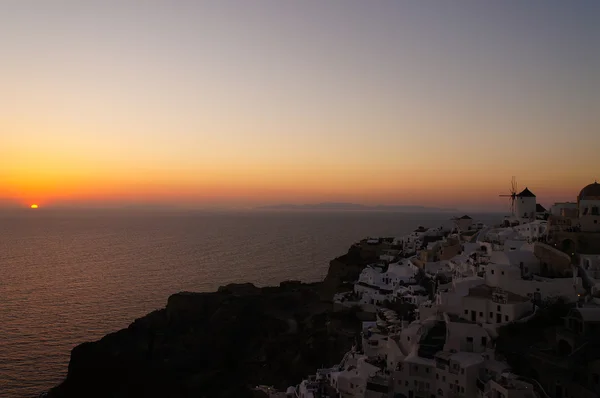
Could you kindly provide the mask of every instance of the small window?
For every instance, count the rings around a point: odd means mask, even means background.
[[[482,317],[483,317],[483,312],[479,312],[479,316]]]
[[[489,315],[490,318],[493,318],[493,312],[490,312]]]
[[[446,381],[446,377],[444,376],[442,376],[442,381],[445,382]]]
[[[509,321],[509,316],[507,315],[505,315],[505,321],[509,322],[507,321]]]
[[[482,338],[481,336],[481,344],[484,346],[486,346],[487,342],[487,337],[483,336]]]
[[[464,311],[465,316],[466,314],[467,316],[469,312],[466,308]]]
[[[465,369],[463,368],[461,368],[461,374],[464,374],[465,373]]]
[[[468,343],[472,343],[473,341],[473,337],[467,337],[466,339]]]
[[[501,311],[501,306],[499,305],[497,305],[497,311]]]
[[[495,273],[494,270],[491,270],[491,274],[494,274]]]
[[[430,369],[428,368],[426,368],[426,373],[430,373]]]
[[[462,386],[459,388],[461,389],[461,393],[464,393],[465,391],[464,387]]]
[[[439,380],[439,374],[436,373],[436,379]]]

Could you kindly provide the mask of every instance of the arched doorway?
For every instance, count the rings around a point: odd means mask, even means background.
[[[558,343],[558,351],[559,355],[563,356],[567,356],[571,354],[572,350],[572,348],[570,344],[565,340],[560,340]]]

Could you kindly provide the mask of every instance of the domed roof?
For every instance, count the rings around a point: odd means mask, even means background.
[[[600,199],[600,184],[596,182],[592,183],[594,184],[590,184],[583,188],[580,192],[578,196],[579,201],[580,200],[595,197],[599,197]]]

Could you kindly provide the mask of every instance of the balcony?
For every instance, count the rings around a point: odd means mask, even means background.
[[[478,378],[476,381],[476,385],[479,391],[484,394],[488,393],[490,390],[489,385],[486,380],[482,379],[483,378]]]

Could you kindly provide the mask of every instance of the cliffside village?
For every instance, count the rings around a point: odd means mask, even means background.
[[[499,226],[486,226],[466,215],[449,221],[436,228],[419,228],[408,235],[395,238],[369,238],[354,244],[375,252],[380,260],[365,267],[352,290],[336,294],[333,299],[336,310],[353,309],[359,315],[371,314],[371,320],[362,322],[362,332],[355,345],[339,363],[329,368],[317,370],[315,374],[283,393],[263,386],[258,388],[273,397],[322,398],[327,397],[480,398],[579,398],[598,397],[600,393],[600,251],[600,184],[594,183],[583,188],[574,202],[557,203],[548,210],[537,203],[535,195],[528,189],[513,194],[513,212]],[[527,371],[516,372],[498,349],[497,342],[502,328],[524,325],[527,330],[545,308],[552,315],[552,303],[563,303],[567,313],[554,327],[545,327],[530,345],[517,354],[528,367]]]

